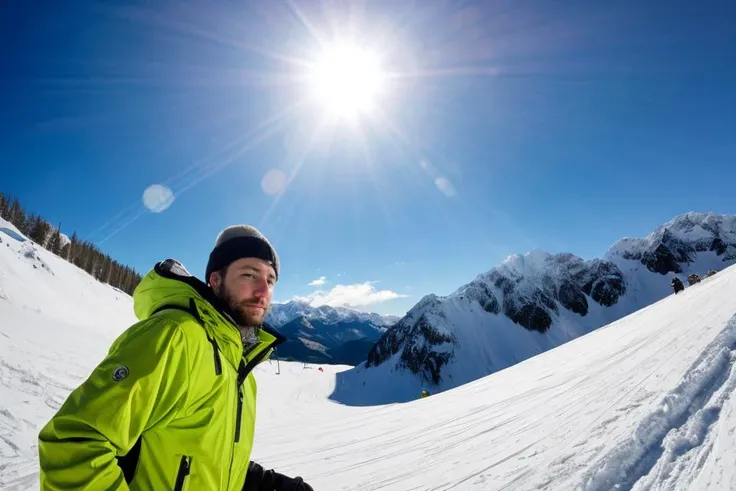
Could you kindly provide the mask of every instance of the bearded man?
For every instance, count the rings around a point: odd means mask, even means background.
[[[71,395],[39,434],[40,489],[173,490],[280,491],[314,491],[300,477],[289,478],[250,461],[254,432],[256,408],[256,382],[252,372],[285,338],[264,324],[279,274],[279,257],[269,241],[253,226],[235,225],[221,232],[209,257],[204,283],[192,275],[178,262],[170,258],[155,265],[134,291],[134,311],[140,321],[129,328],[113,343],[106,357]]]

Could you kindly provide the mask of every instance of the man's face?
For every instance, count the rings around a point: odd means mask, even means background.
[[[210,276],[210,283],[215,294],[226,304],[233,319],[241,326],[257,326],[263,322],[271,304],[276,277],[274,269],[268,262],[255,258],[242,258],[232,262],[223,272],[213,272]]]

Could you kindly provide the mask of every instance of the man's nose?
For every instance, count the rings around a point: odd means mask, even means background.
[[[269,289],[268,282],[265,280],[259,280],[256,284],[256,286],[254,290],[254,295],[257,297],[262,298],[266,296],[267,296]]]

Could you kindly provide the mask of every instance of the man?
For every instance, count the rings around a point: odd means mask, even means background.
[[[181,264],[171,259],[157,264],[143,279],[134,292],[134,310],[140,321],[129,328],[113,344],[107,356],[83,384],[73,391],[55,416],[39,433],[39,450],[41,489],[148,490],[313,491],[301,478],[289,478],[250,461],[255,422],[256,382],[251,371],[285,339],[263,324],[279,273],[279,258],[268,240],[255,228],[241,225],[227,228],[219,235],[206,267],[207,285],[189,274]]]

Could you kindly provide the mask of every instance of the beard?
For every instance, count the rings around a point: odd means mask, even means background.
[[[269,305],[264,306],[262,301],[255,297],[239,301],[234,296],[224,289],[224,291],[216,292],[217,297],[224,303],[228,313],[238,325],[240,327],[253,327],[260,326],[263,322],[269,310]],[[252,308],[254,307],[263,307],[262,310]]]

